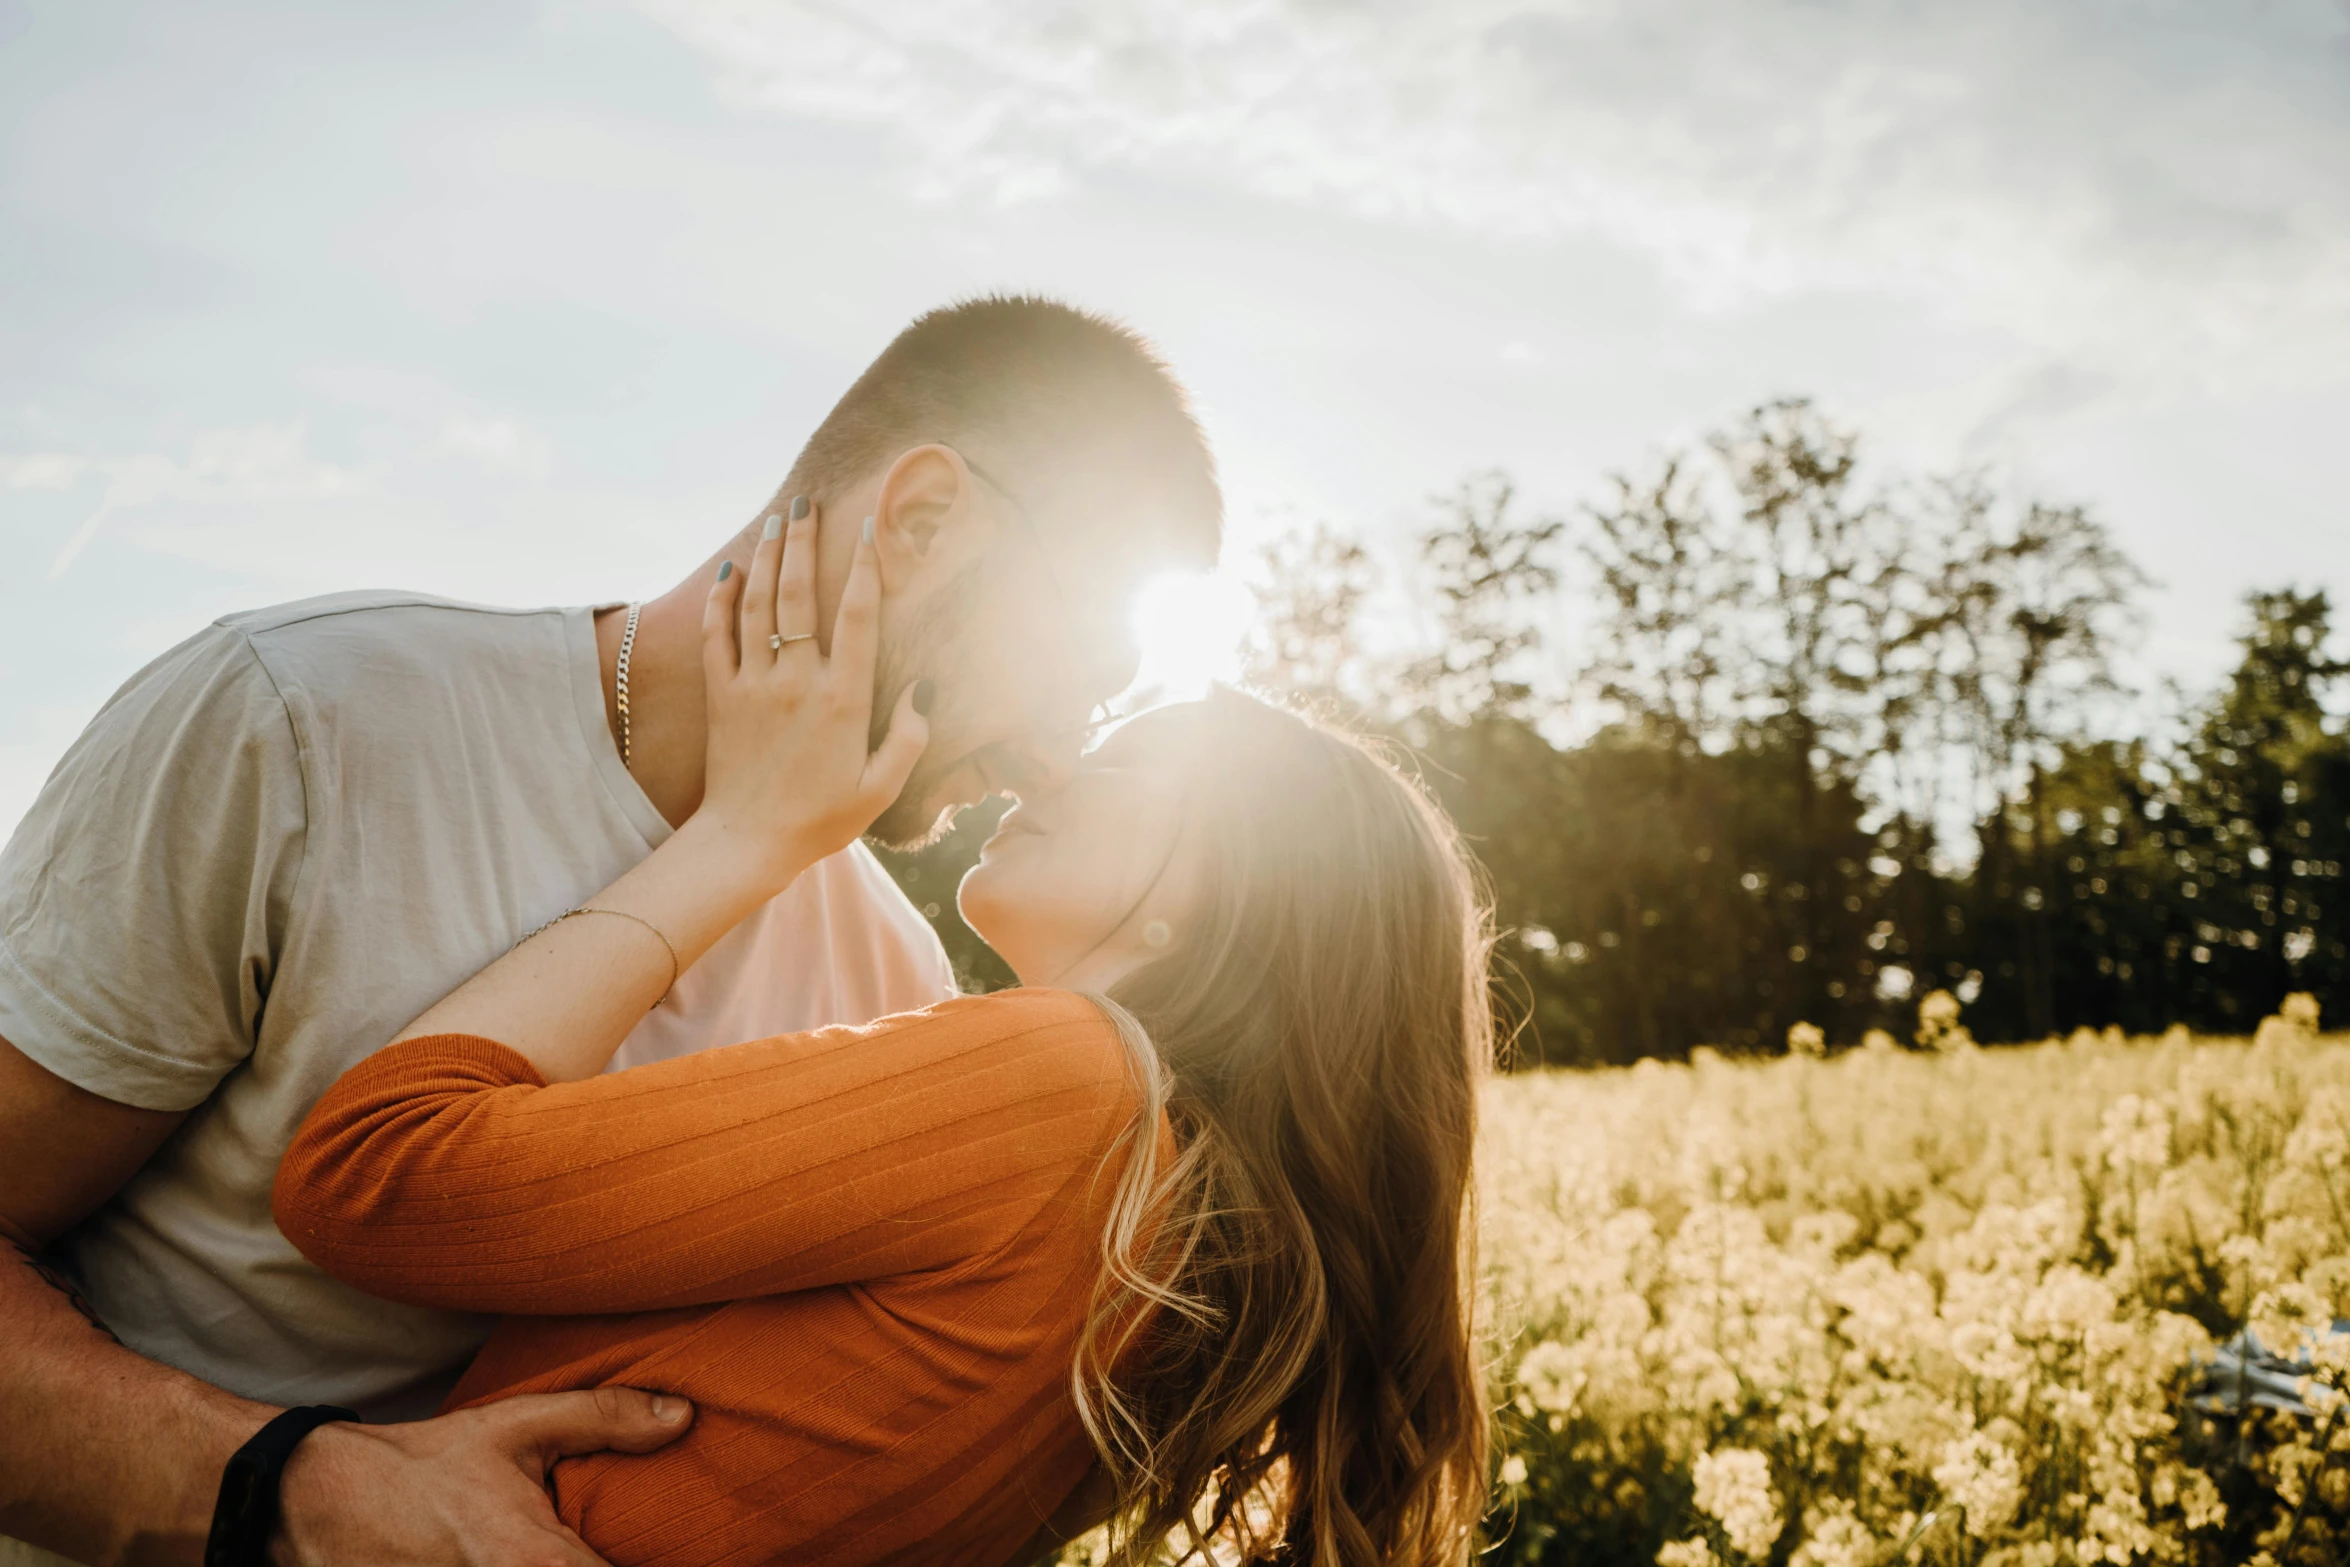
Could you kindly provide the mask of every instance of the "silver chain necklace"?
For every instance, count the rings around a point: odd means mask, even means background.
[[[616,704],[618,720],[618,749],[624,768],[628,766],[631,756],[631,736],[629,683],[631,654],[641,611],[641,603],[631,603],[627,608],[622,637],[619,648],[616,673]]]

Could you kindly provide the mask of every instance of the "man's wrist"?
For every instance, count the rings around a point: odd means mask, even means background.
[[[280,1481],[278,1517],[269,1541],[267,1560],[271,1567],[295,1567],[333,1555],[329,1545],[338,1519],[350,1509],[352,1467],[362,1462],[375,1440],[375,1432],[364,1425],[331,1424],[320,1427],[296,1448],[286,1464]]]
[[[307,1437],[326,1424],[357,1422],[356,1413],[337,1406],[309,1405],[290,1408],[275,1416],[229,1458],[223,1469],[205,1552],[205,1567],[262,1567],[279,1527],[282,1478],[288,1465]]]

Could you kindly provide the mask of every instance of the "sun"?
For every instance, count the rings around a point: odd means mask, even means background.
[[[1189,700],[1205,695],[1212,683],[1237,680],[1242,664],[1242,643],[1254,610],[1252,598],[1243,585],[1217,572],[1170,571],[1151,578],[1137,596],[1132,620],[1141,654],[1139,671],[1128,695],[1145,703]]]

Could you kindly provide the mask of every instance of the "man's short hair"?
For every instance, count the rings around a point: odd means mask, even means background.
[[[932,442],[951,445],[1038,511],[1110,506],[1174,544],[1214,554],[1223,508],[1213,459],[1184,389],[1147,339],[1114,320],[1052,299],[1027,295],[987,295],[929,311],[907,326],[840,399],[802,449],[785,489],[827,500],[854,486],[910,448]]]

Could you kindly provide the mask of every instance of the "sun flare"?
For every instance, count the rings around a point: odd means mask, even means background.
[[[1153,577],[1138,595],[1132,619],[1141,654],[1139,670],[1129,694],[1148,703],[1194,699],[1205,694],[1212,683],[1237,679],[1242,665],[1242,643],[1255,607],[1245,587],[1220,573],[1180,570]]]

